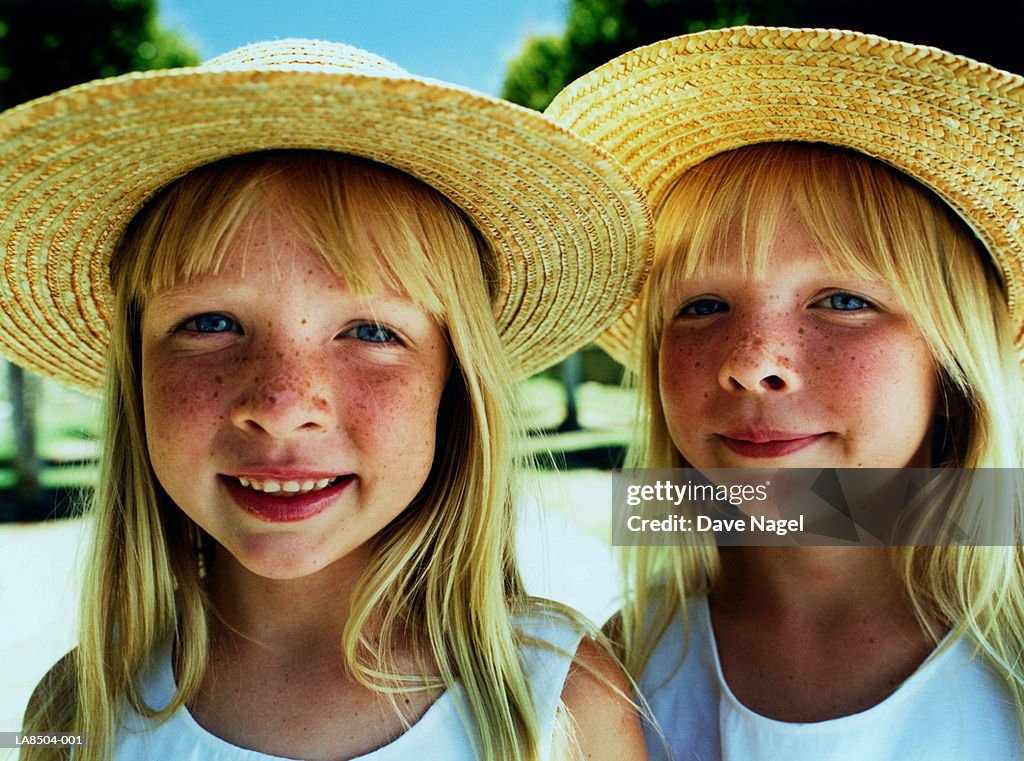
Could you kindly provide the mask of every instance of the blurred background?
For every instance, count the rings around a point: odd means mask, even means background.
[[[0,109],[88,80],[135,70],[191,65],[256,40],[285,37],[316,37],[346,42],[382,55],[414,73],[453,82],[541,110],[566,83],[628,49],[677,34],[745,23],[854,29],[909,42],[933,45],[1016,72],[1024,72],[1024,49],[1018,38],[1024,23],[1024,0],[981,0],[957,6],[913,0],[535,0],[289,0],[0,0]],[[95,477],[101,412],[95,400],[31,375],[0,361],[0,664],[0,731],[17,731],[28,694],[45,670],[73,644],[80,562],[89,522],[80,512]],[[632,393],[621,388],[622,369],[596,347],[588,347],[557,367],[522,384],[535,489],[524,503],[520,542],[531,592],[563,599],[599,621],[613,611],[618,588],[610,548],[610,469],[621,462],[633,415]],[[15,751],[0,751],[0,761],[15,757]]]

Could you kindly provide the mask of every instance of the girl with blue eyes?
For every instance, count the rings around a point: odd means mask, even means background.
[[[747,27],[697,33],[631,51],[567,87],[546,113],[619,157],[648,192],[656,224],[656,261],[639,300],[598,342],[632,369],[639,397],[638,427],[627,464],[655,468],[1006,468],[1005,504],[986,506],[1007,519],[1000,546],[711,546],[684,534],[677,545],[627,547],[629,597],[614,627],[624,660],[658,722],[648,730],[648,752],[658,759],[1021,759],[1024,710],[1024,578],[1022,489],[1024,394],[1020,361],[1024,320],[1024,193],[1018,156],[1024,141],[1024,79],[944,52],[848,32]]]
[[[95,536],[86,577],[79,645],[42,680],[27,710],[25,732],[88,733],[74,760],[141,759],[451,759],[644,758],[643,739],[621,671],[565,607],[526,596],[516,565],[513,472],[517,430],[510,385],[591,339],[635,294],[649,258],[649,213],[631,179],[602,153],[538,115],[491,98],[416,77],[369,53],[333,43],[288,40],[250,46],[198,68],[97,81],[0,114],[7,284],[1,341],[11,358],[59,380],[106,393],[105,451],[92,509]],[[25,745],[22,759],[68,757],[68,749]],[[573,345],[555,345],[568,329]]]

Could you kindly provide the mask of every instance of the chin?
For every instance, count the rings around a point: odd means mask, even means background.
[[[307,538],[275,536],[270,538],[265,536],[245,541],[245,547],[236,551],[221,547],[221,551],[230,552],[234,561],[249,573],[262,578],[276,580],[292,580],[311,576],[321,571],[330,564],[330,560],[324,559],[324,554],[320,549],[311,545]]]
[[[286,559],[262,558],[239,558],[234,558],[250,575],[269,580],[286,581],[309,577],[320,571],[322,567],[303,559],[298,561],[290,561]]]

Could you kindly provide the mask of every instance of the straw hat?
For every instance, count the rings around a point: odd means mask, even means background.
[[[739,27],[680,36],[628,52],[575,81],[558,95],[545,113],[561,124],[594,141],[622,162],[648,193],[652,208],[656,211],[675,180],[688,169],[717,154],[746,145],[777,141],[823,142],[855,149],[892,165],[936,192],[965,220],[992,253],[1004,275],[1018,347],[1024,349],[1024,78],[933,48],[895,42],[869,35],[834,30]],[[629,366],[636,305],[596,341],[619,361]]]
[[[4,282],[0,284],[0,352],[14,362],[72,386],[94,391],[101,385],[111,306],[107,263],[128,222],[158,190],[197,167],[231,155],[274,149],[316,149],[349,153],[393,166],[435,187],[465,212],[490,244],[501,279],[493,312],[514,366],[525,376],[553,363],[592,340],[634,299],[650,262],[650,215],[635,182],[605,153],[535,112],[450,84],[413,76],[386,60],[353,47],[320,41],[285,40],[251,45],[192,68],[135,73],[80,85],[0,113],[0,237],[4,252]]]

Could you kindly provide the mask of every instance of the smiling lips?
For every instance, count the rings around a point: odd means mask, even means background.
[[[353,473],[327,477],[316,475],[307,475],[288,478],[269,478],[250,476],[221,476],[221,482],[236,503],[249,513],[262,520],[272,523],[294,522],[310,518],[327,509],[357,478]]]
[[[730,450],[742,456],[754,459],[767,459],[780,457],[804,449],[832,434],[827,432],[815,434],[798,433],[779,431],[770,431],[737,430],[717,435]]]

